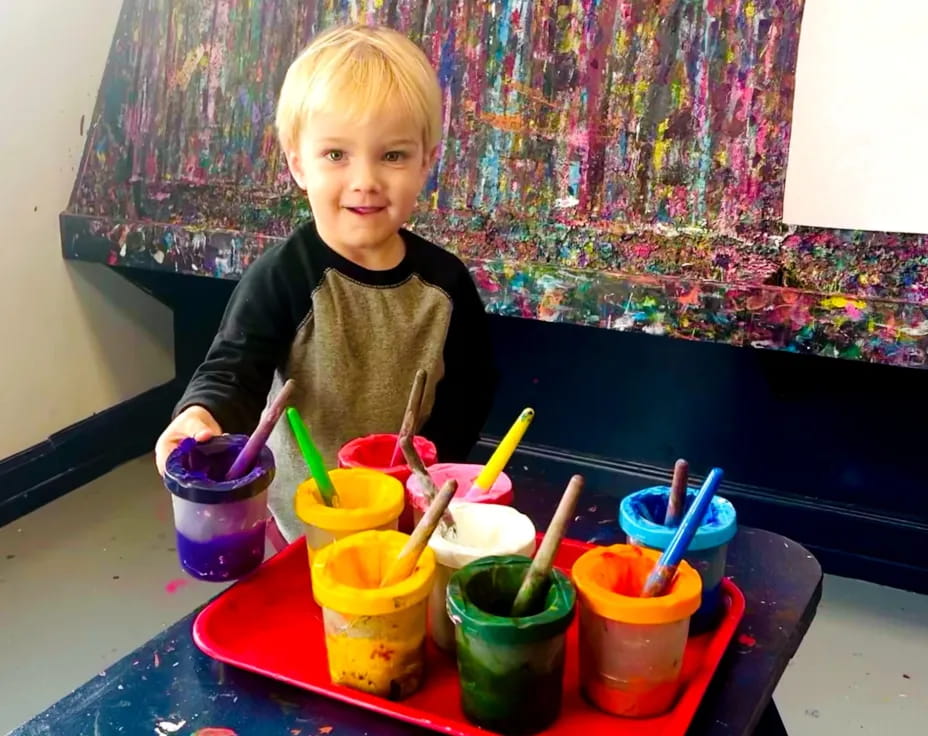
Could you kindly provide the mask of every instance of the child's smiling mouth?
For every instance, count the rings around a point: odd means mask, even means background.
[[[385,207],[367,206],[347,206],[346,209],[355,214],[365,216],[376,214],[386,209]]]

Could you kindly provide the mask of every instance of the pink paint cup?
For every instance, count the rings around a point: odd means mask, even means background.
[[[483,468],[483,465],[473,464],[440,463],[428,467],[428,472],[439,489],[448,479],[457,480],[458,487],[454,500],[512,506],[513,501],[512,481],[505,473],[501,473],[491,488],[486,492],[470,492],[471,486]],[[417,523],[429,505],[420,481],[415,475],[411,475],[406,483],[406,491],[407,508],[412,508],[413,516],[413,524]]]
[[[338,464],[340,468],[367,468],[379,471],[395,478],[405,485],[413,473],[400,454],[401,464],[391,466],[390,463],[397,440],[397,434],[374,434],[354,439],[344,445],[338,452]],[[437,448],[430,440],[421,436],[415,436],[412,443],[427,468],[437,461]],[[408,503],[399,519],[398,530],[409,534],[413,528],[413,513]]]

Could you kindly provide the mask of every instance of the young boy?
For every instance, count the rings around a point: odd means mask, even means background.
[[[174,419],[156,443],[156,464],[162,474],[167,456],[185,436],[203,441],[221,433],[253,432],[268,397],[291,377],[297,384],[290,403],[301,411],[329,467],[334,467],[339,446],[358,435],[398,432],[416,369],[429,372],[418,431],[436,443],[441,461],[462,461],[469,454],[488,415],[495,383],[485,311],[465,265],[452,254],[402,228],[411,213],[436,157],[441,125],[441,94],[435,73],[423,52],[406,37],[388,28],[355,25],[333,29],[318,36],[290,66],[281,91],[276,120],[280,142],[295,181],[308,197],[314,220],[298,228],[286,242],[265,252],[246,272],[231,297],[216,338],[177,407]],[[268,504],[284,537],[291,541],[303,533],[292,508],[293,492],[308,472],[286,422],[279,422],[269,442],[278,465]]]

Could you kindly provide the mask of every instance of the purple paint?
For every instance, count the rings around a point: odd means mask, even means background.
[[[205,581],[220,582],[239,578],[257,568],[264,559],[266,522],[262,521],[250,530],[213,538],[203,542],[193,540],[178,532],[176,533],[178,557],[184,570],[192,576]]]
[[[172,496],[178,555],[182,569],[197,579],[212,581],[225,581],[238,578],[254,570],[263,561],[267,516],[267,488],[274,476],[275,466],[273,455],[267,447],[262,448],[254,465],[247,475],[233,480],[225,480],[228,471],[249,438],[241,435],[222,435],[202,444],[187,438],[168,458],[164,481]]]

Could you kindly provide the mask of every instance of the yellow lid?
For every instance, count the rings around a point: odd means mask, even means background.
[[[394,531],[365,531],[336,541],[316,553],[311,568],[311,575],[314,597],[319,605],[346,614],[359,616],[388,614],[411,607],[425,599],[430,593],[434,580],[436,565],[434,552],[429,548],[425,548],[412,574],[398,583],[382,588],[378,587],[383,575],[409,539],[409,535]]]
[[[325,505],[318,490],[315,479],[308,480],[298,486],[294,500],[295,513],[305,523],[329,531],[361,531],[379,527],[390,523],[402,513],[405,502],[405,491],[401,482],[384,473],[366,468],[349,468],[329,470],[329,476],[335,488],[337,496],[335,505],[331,507]]]
[[[647,578],[660,556],[659,551],[622,544],[606,547],[596,547],[586,552],[574,563],[571,573],[582,603],[593,612],[608,619],[635,624],[657,624],[674,622],[691,616],[698,608],[701,601],[702,585],[699,573],[685,561],[681,561],[668,594],[658,597],[644,598],[638,597]]]

